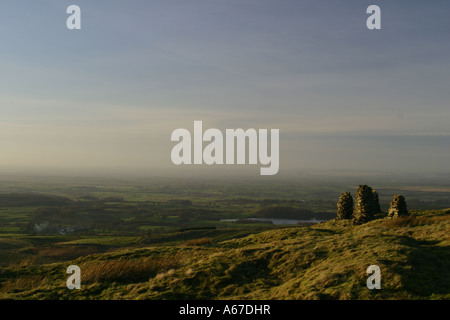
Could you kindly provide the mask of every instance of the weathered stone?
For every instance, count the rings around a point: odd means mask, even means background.
[[[366,185],[360,185],[356,191],[355,200],[355,205],[353,213],[353,224],[362,224],[367,222],[371,220],[377,212],[374,203],[374,198],[372,188]]]
[[[405,199],[402,195],[394,195],[393,200],[390,204],[390,207],[388,213],[388,217],[393,218],[395,218],[405,216],[409,216]]]
[[[376,190],[372,190],[373,194],[373,200],[374,204],[373,202],[374,209],[376,213],[380,213],[381,212],[381,208],[380,206],[378,192],[377,194]]]
[[[338,200],[337,205],[337,219],[350,219],[352,218],[353,210],[353,198],[350,192],[346,192],[342,194],[341,194]]]

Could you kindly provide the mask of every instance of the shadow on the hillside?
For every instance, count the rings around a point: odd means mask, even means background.
[[[398,271],[402,278],[402,282],[404,289],[416,295],[421,296],[428,297],[434,294],[450,294],[450,246],[439,246],[437,241],[420,241],[410,238],[403,240],[413,249],[407,254],[409,269],[405,268]]]

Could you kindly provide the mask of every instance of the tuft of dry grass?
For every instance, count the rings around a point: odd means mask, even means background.
[[[427,216],[419,217],[415,220],[417,220],[417,225],[425,225],[434,224],[446,221],[446,220],[450,220],[450,215],[447,215],[443,216],[437,216],[431,217]]]
[[[51,248],[43,248],[38,251],[41,256],[54,257],[76,258],[78,257],[85,256],[99,252],[100,251],[93,247],[55,247]]]
[[[23,268],[35,265],[38,259],[38,257],[36,256],[30,256],[23,259],[17,264],[17,267],[22,268]]]
[[[155,258],[149,257],[139,258],[128,260],[122,259],[89,261],[80,265],[82,281],[84,283],[92,283],[96,282],[101,283],[108,282],[133,283],[147,281],[158,274],[178,267],[180,263],[180,256],[176,255],[170,256],[164,256]]]
[[[438,216],[428,216],[418,217],[411,215],[407,217],[400,217],[393,219],[386,219],[381,225],[392,228],[407,227],[411,227],[423,225],[429,225],[439,223],[450,219],[450,215]]]
[[[1,285],[0,292],[6,293],[7,292],[21,292],[26,291],[45,286],[48,283],[47,278],[44,278],[40,275],[24,275],[13,279],[9,279]]]
[[[213,240],[212,239],[208,237],[204,237],[204,238],[189,240],[182,243],[181,245],[186,246],[198,246],[209,245],[213,244]]]

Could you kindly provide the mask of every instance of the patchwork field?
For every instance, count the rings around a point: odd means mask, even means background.
[[[371,221],[362,225],[353,225],[350,220],[336,220],[336,202],[340,193],[355,190],[356,182],[326,183],[322,181],[273,183],[272,187],[252,182],[177,181],[163,179],[154,182],[90,181],[42,182],[18,181],[8,193],[4,182],[0,187],[0,299],[394,299],[450,299],[450,236],[450,194],[443,192],[438,194],[399,184],[380,184],[376,189],[379,194],[382,212]],[[400,192],[405,195],[411,216],[407,218],[390,219],[385,216],[392,195]],[[381,268],[383,290],[367,290],[367,267],[374,264]],[[78,265],[81,270],[82,290],[69,290],[66,286],[68,265]],[[270,220],[275,218],[300,220],[312,222],[286,225],[273,224]],[[247,220],[251,218],[268,219],[264,221]]]

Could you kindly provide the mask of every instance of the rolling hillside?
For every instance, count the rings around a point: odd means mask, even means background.
[[[5,267],[0,274],[0,298],[5,299],[332,299],[450,299],[450,210],[432,211],[415,211],[410,218],[389,219],[382,216],[366,224],[354,226],[347,220],[332,220],[311,226],[303,226],[275,229],[245,236],[240,238],[217,242],[209,238],[202,238],[176,245],[125,249],[90,255],[62,263]],[[81,267],[82,279],[82,290],[69,290],[66,286],[66,269],[71,263]],[[367,267],[374,264],[381,268],[381,290],[370,290],[366,287]]]

